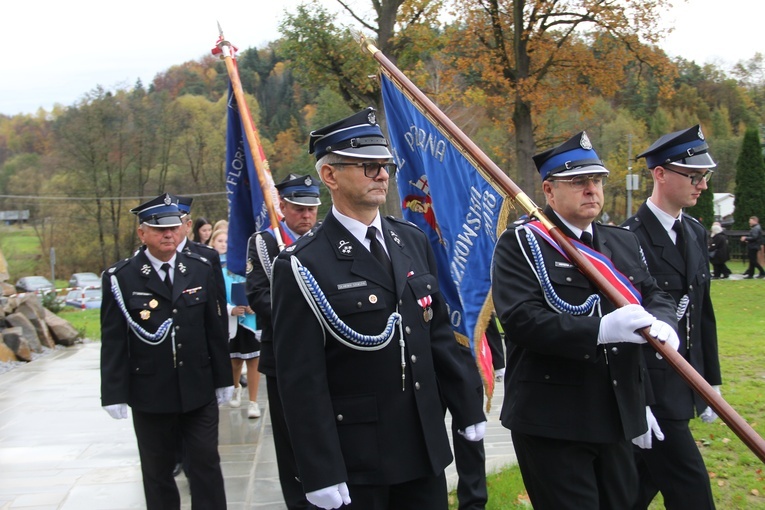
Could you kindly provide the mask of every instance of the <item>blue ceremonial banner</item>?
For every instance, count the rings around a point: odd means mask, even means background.
[[[490,267],[499,224],[504,225],[501,214],[504,197],[487,182],[479,172],[439,130],[412,104],[390,80],[382,74],[382,89],[389,136],[395,161],[399,168],[396,179],[401,200],[404,218],[416,224],[428,235],[437,259],[441,291],[448,304],[452,328],[462,344],[469,342],[486,381],[493,381],[490,353],[486,344],[484,333],[492,309],[490,302]]]
[[[253,233],[269,226],[269,217],[263,194],[260,187],[252,154],[246,141],[239,109],[231,84],[229,84],[226,146],[226,183],[229,211],[228,243],[227,254],[227,269],[233,273],[244,276],[246,272],[247,244],[249,238]]]

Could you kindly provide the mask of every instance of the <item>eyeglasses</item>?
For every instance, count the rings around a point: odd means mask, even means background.
[[[380,174],[381,169],[385,169],[389,176],[393,176],[397,169],[397,164],[390,162],[386,163],[372,162],[359,162],[355,163],[334,163],[329,166],[347,166],[362,167],[364,174],[367,178],[374,179]]]
[[[703,173],[685,174],[687,173],[680,172],[668,167],[664,166],[664,169],[679,175],[689,178],[693,186],[697,186],[703,179],[706,183],[710,180],[714,172],[710,170],[707,170]]]
[[[561,182],[569,184],[573,188],[580,191],[586,189],[591,181],[596,188],[601,188],[605,186],[607,177],[604,175],[597,174],[599,175],[586,175],[576,176],[570,179],[550,179],[554,182]]]

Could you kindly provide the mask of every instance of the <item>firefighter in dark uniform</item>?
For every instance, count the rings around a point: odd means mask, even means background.
[[[544,213],[565,235],[578,242],[577,247],[613,263],[613,272],[607,265],[595,268],[621,282],[617,289],[632,297],[631,304],[617,309],[601,295],[595,286],[564,256],[539,220],[511,226],[500,238],[495,249],[492,273],[494,307],[506,335],[507,359],[504,401],[500,416],[503,426],[510,429],[520,468],[531,502],[536,510],[556,510],[592,508],[631,508],[637,493],[637,478],[631,441],[649,449],[661,436],[650,411],[650,390],[640,345],[646,341],[634,330],[649,326],[652,335],[677,347],[673,299],[658,287],[642,260],[637,237],[624,229],[593,223],[602,210],[604,178],[609,174],[583,131],[561,145],[534,157],[548,204]]]
[[[673,297],[676,303],[680,344],[679,352],[704,379],[720,393],[721,378],[715,316],[710,296],[710,276],[706,229],[697,220],[682,212],[683,208],[695,205],[716,165],[710,155],[700,125],[661,137],[637,158],[645,158],[654,182],[652,195],[624,225],[638,236],[649,270],[661,287]],[[644,353],[656,400],[652,408],[666,439],[650,451],[636,451],[640,481],[639,499],[634,509],[646,509],[660,490],[667,509],[715,509],[708,473],[701,454],[689,429],[689,420],[697,414],[705,421],[712,422],[717,416],[668,363],[648,347],[644,347]]]
[[[173,474],[176,458],[177,437],[181,436],[187,448],[192,509],[226,509],[226,500],[218,450],[218,403],[227,401],[233,391],[230,358],[220,316],[223,312],[217,302],[215,276],[208,260],[195,254],[176,252],[181,223],[179,210],[170,195],[164,194],[131,210],[139,217],[138,235],[145,248],[108,269],[103,276],[104,293],[101,311],[101,398],[104,409],[115,419],[127,418],[127,407],[131,406],[141,463],[147,509],[180,509],[180,498]]]
[[[271,322],[271,268],[274,260],[280,251],[273,228],[252,234],[248,242],[248,256],[246,270],[246,290],[250,306],[257,315],[257,322],[262,331],[259,370],[266,378],[269,409],[282,494],[289,510],[315,509],[306,499],[299,477],[283,411],[276,378],[276,369],[272,338],[273,334]],[[275,185],[279,193],[281,211],[284,217],[279,226],[281,238],[287,241],[283,244],[291,244],[315,225],[318,207],[321,203],[318,180],[306,175],[289,174],[283,181]]]
[[[337,508],[344,504],[352,509],[445,510],[448,505],[444,469],[452,460],[441,400],[442,394],[459,428],[468,439],[481,440],[486,429],[481,397],[469,382],[438,286],[435,258],[424,233],[408,222],[379,215],[379,206],[384,203],[390,174],[396,169],[372,108],[367,109],[312,133],[308,151],[316,155],[318,174],[331,193],[333,206],[320,226],[305,235],[278,256],[273,266],[272,315],[277,380],[301,481],[308,500],[320,508]]]

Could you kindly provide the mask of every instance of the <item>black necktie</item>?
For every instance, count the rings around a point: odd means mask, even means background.
[[[680,220],[676,220],[673,225],[672,229],[677,233],[675,244],[680,253],[683,258],[685,258],[685,241],[683,228]]]
[[[592,234],[586,231],[583,231],[580,237],[581,242],[587,246],[591,248],[593,247],[593,238]]]
[[[169,263],[163,263],[161,267],[165,272],[164,283],[172,293],[172,282],[170,276],[170,271],[171,267]]]
[[[370,250],[372,254],[377,260],[386,270],[391,277],[393,277],[393,271],[391,261],[376,236],[377,230],[374,226],[369,226],[365,237],[370,240]]]

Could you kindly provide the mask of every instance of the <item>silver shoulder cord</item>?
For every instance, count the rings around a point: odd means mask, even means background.
[[[129,327],[140,340],[148,345],[157,346],[163,343],[167,337],[169,332],[171,332],[171,336],[174,368],[176,364],[175,331],[172,327],[173,317],[167,319],[160,325],[155,333],[150,333],[133,320],[127,309],[116,275],[111,275],[110,279],[111,285],[111,289],[119,308],[126,320]]]
[[[272,261],[270,257],[266,243],[262,238],[262,234],[258,234],[255,239],[256,245],[256,251],[260,262],[262,267],[263,267],[269,281],[269,283],[272,279]]]
[[[329,332],[334,338],[344,345],[355,350],[366,351],[374,351],[382,349],[390,343],[393,337],[395,327],[398,326],[399,336],[399,344],[401,352],[402,392],[405,388],[405,344],[402,325],[402,318],[397,308],[389,317],[385,329],[379,334],[374,336],[361,334],[352,329],[339,318],[332,308],[326,297],[308,269],[303,266],[296,256],[290,256],[290,262],[294,277],[307,303],[324,330]],[[324,332],[324,342],[326,346],[326,336]]]

